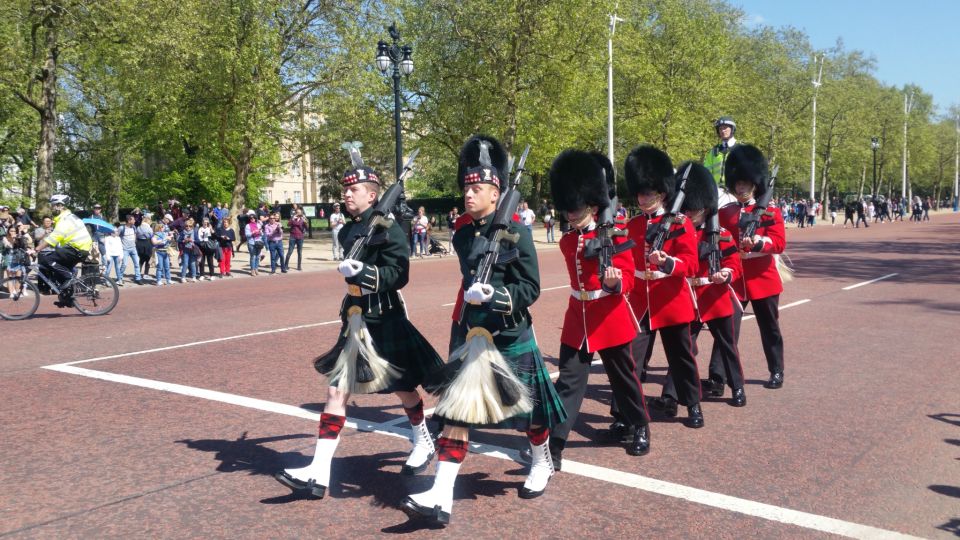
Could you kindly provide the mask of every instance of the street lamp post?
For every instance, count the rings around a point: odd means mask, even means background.
[[[615,163],[614,158],[614,141],[613,118],[613,39],[615,32],[617,22],[624,21],[614,13],[610,15],[610,24],[609,22],[610,33],[608,41],[608,156],[611,163]]]
[[[812,81],[814,92],[812,106],[813,119],[812,120],[812,139],[811,162],[810,195],[811,201],[815,200],[815,168],[816,146],[816,119],[817,97],[822,77],[822,72],[824,57],[820,55],[819,62],[819,70],[816,80]],[[814,66],[818,61],[816,55],[814,58]]]
[[[956,115],[956,141],[955,164],[955,179],[954,192],[953,211],[957,213],[960,208],[960,191],[957,190],[960,188],[960,115]]]
[[[395,151],[395,166],[396,178],[399,178],[402,172],[402,161],[403,157],[400,116],[400,84],[401,74],[410,75],[414,68],[411,57],[412,49],[409,45],[399,45],[400,35],[395,22],[388,28],[393,44],[388,44],[381,39],[378,43],[376,61],[377,67],[383,74],[387,74],[388,70],[392,65],[392,73],[394,93]]]
[[[877,178],[877,160],[876,162],[877,151],[880,145],[878,137],[871,137],[871,145],[873,156],[873,168],[872,197],[875,202],[878,193]]]
[[[903,147],[901,203],[902,205],[907,198],[907,161],[908,157],[907,152],[908,118],[913,106],[913,93],[911,92],[904,96],[904,130]]]

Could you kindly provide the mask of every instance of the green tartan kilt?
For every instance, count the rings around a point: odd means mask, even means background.
[[[433,415],[447,425],[480,428],[514,429],[520,431],[527,431],[533,426],[538,426],[552,428],[566,421],[567,415],[542,357],[533,332],[525,319],[518,337],[494,336],[494,344],[522,383],[530,389],[530,395],[534,405],[530,413],[514,416],[496,424],[476,425],[443,418],[438,415]],[[454,322],[451,329],[450,352],[454,350],[464,343],[468,330],[467,326]]]
[[[364,319],[377,352],[392,365],[401,371],[401,376],[384,389],[376,393],[386,394],[402,391],[413,391],[424,382],[427,375],[435,372],[443,367],[443,360],[426,339],[406,317],[401,311],[388,313],[376,319]],[[327,370],[321,366],[332,367],[343,348],[346,340],[347,325],[345,321],[341,328],[338,340],[333,348],[316,359],[313,366],[325,377]],[[338,380],[329,380],[330,385],[335,386]]]

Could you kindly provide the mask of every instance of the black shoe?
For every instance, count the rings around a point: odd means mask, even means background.
[[[607,429],[598,431],[598,437],[606,441],[624,443],[629,442],[632,433],[631,426],[628,425],[621,421],[617,420],[612,423]]]
[[[688,407],[688,417],[685,423],[687,427],[698,429],[704,426],[704,420],[700,405],[699,403]]]
[[[784,377],[783,372],[772,372],[770,379],[763,385],[769,389],[777,389],[783,387]]]
[[[425,461],[420,466],[414,467],[404,464],[401,469],[401,474],[407,476],[414,476],[419,474],[427,470],[431,462],[434,458],[436,456],[436,452],[430,454]]]
[[[665,396],[658,398],[651,399],[651,405],[655,408],[663,412],[667,417],[676,417],[678,410],[678,406],[675,399],[669,396]]]
[[[648,426],[636,426],[634,432],[633,440],[627,447],[626,451],[629,455],[636,456],[642,456],[649,453],[650,446]]]
[[[68,308],[73,307],[73,301],[71,300],[58,300],[54,302],[54,305],[60,308]]]
[[[701,380],[701,386],[708,396],[713,397],[722,397],[724,393],[724,389],[725,385],[724,381],[711,378]]]
[[[738,388],[733,390],[732,397],[730,401],[730,405],[737,407],[744,407],[746,404],[746,400],[745,393],[743,388]]]
[[[310,498],[322,499],[325,495],[326,487],[318,484],[312,479],[306,482],[295,478],[290,475],[285,471],[280,471],[274,474],[274,478],[279,482],[292,490],[298,495]]]
[[[141,285],[143,284],[143,280],[141,279],[135,279],[134,282],[137,285]]]
[[[425,518],[441,524],[450,524],[450,514],[442,510],[439,505],[430,508],[420,505],[410,497],[406,496],[401,504],[401,509],[410,517],[414,519],[421,519]]]

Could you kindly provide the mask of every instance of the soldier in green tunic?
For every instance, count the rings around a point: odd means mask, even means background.
[[[409,321],[400,291],[409,280],[409,252],[404,234],[398,224],[390,222],[388,228],[378,227],[362,249],[354,250],[354,244],[366,236],[370,228],[376,202],[381,186],[377,173],[362,163],[357,152],[353,167],[342,178],[344,202],[351,218],[338,235],[345,252],[355,256],[341,262],[337,270],[344,275],[348,291],[341,305],[342,328],[336,346],[315,361],[315,368],[329,379],[327,399],[321,418],[314,459],[307,467],[283,470],[275,475],[277,480],[296,492],[309,497],[322,498],[329,484],[331,463],[346,416],[346,403],[352,393],[395,393],[400,399],[411,424],[414,447],[401,472],[412,475],[424,471],[435,454],[435,448],[424,418],[423,402],[417,388],[428,374],[442,367],[442,359]]]
[[[538,262],[531,235],[527,228],[510,219],[507,232],[518,237],[515,243],[504,243],[487,283],[474,282],[477,268],[487,249],[498,201],[508,186],[507,153],[497,139],[476,135],[467,141],[460,153],[458,182],[464,193],[465,208],[471,219],[454,233],[453,242],[460,264],[462,284],[455,310],[450,342],[451,357],[445,368],[447,382],[441,389],[435,415],[446,425],[437,443],[438,460],[435,480],[431,490],[409,496],[403,501],[403,509],[413,517],[425,517],[441,523],[449,523],[456,477],[467,450],[470,427],[510,428],[526,432],[533,454],[531,470],[519,494],[523,499],[541,496],[554,472],[547,442],[550,429],[564,421],[566,416],[534,337],[529,309],[540,294]],[[519,399],[508,399],[503,388],[512,385],[519,387]],[[515,209],[505,209],[512,218]]]

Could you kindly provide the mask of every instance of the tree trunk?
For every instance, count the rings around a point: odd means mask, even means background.
[[[57,65],[59,53],[57,39],[57,17],[55,12],[45,17],[43,23],[46,30],[45,41],[46,58],[40,74],[42,85],[42,92],[40,104],[40,139],[37,154],[37,178],[36,201],[37,214],[41,216],[50,213],[49,199],[53,192],[53,171],[56,142],[57,118]]]
[[[829,155],[825,161],[821,174],[820,199],[822,202],[820,210],[821,215],[820,218],[824,221],[827,217],[827,209],[829,201],[828,192],[827,190],[829,181],[829,170],[831,161],[831,157]],[[811,201],[812,205],[815,201]]]
[[[253,146],[252,142],[248,137],[244,137],[242,149],[238,156],[232,158],[224,147],[222,151],[230,160],[234,167],[235,173],[235,183],[232,194],[230,212],[234,219],[235,227],[237,223],[236,219],[245,205],[246,201],[248,185],[248,179],[251,169],[251,164],[253,156]]]
[[[866,165],[864,165],[862,169],[861,180],[859,185],[858,194],[858,199],[862,199],[863,195],[863,191],[865,182],[866,174]]]

